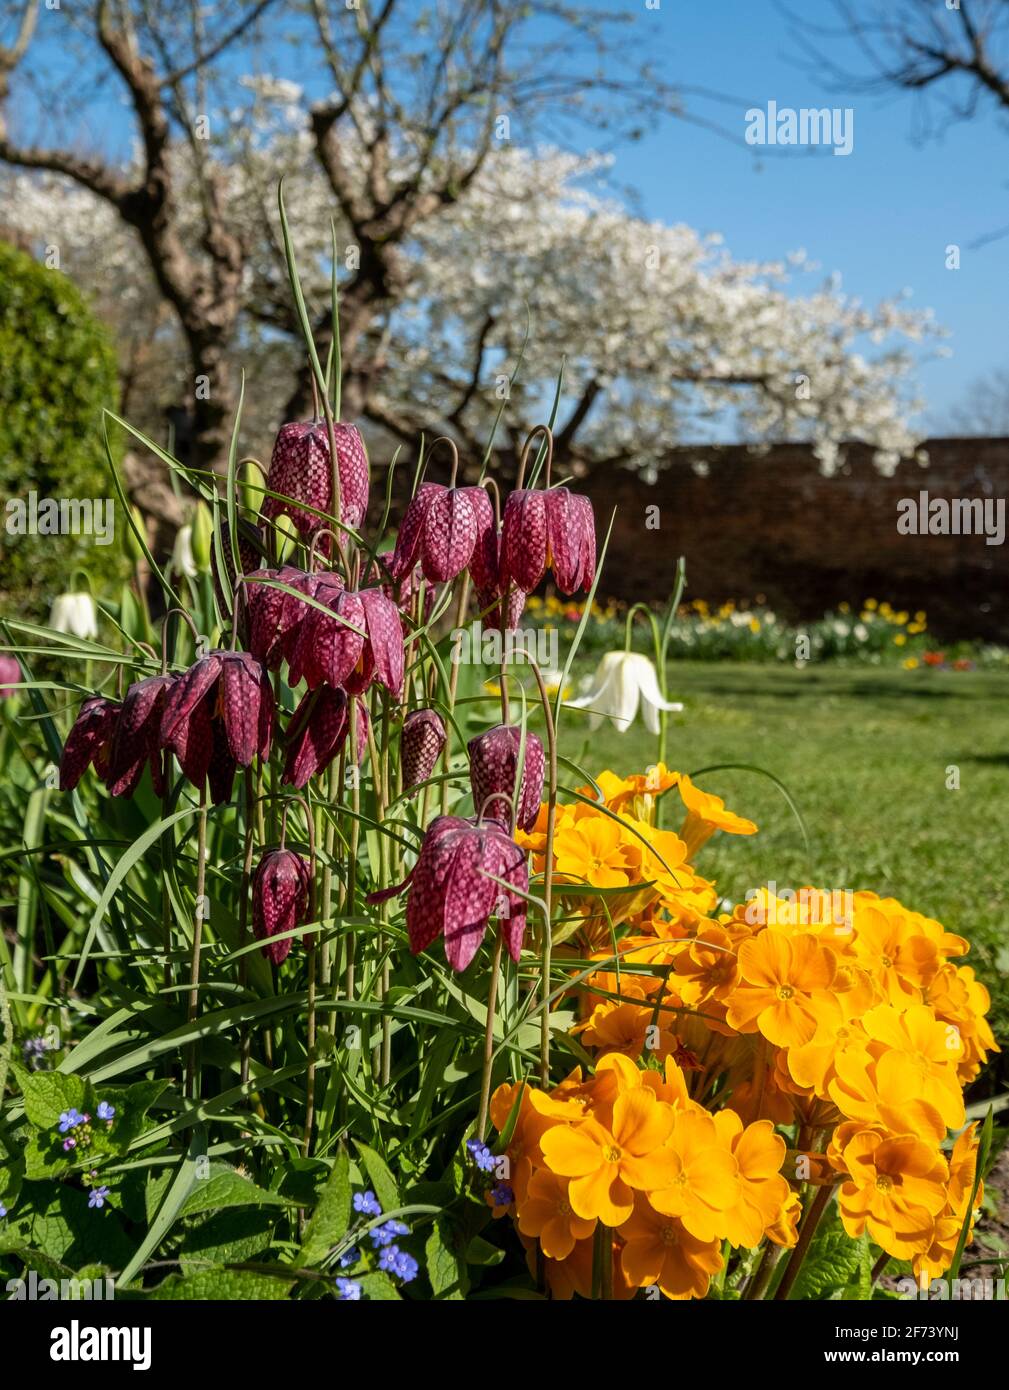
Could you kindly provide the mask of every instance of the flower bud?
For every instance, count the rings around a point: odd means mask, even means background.
[[[291,850],[277,849],[266,853],[256,868],[252,882],[253,928],[256,938],[264,942],[262,952],[276,967],[283,963],[291,949],[292,938],[273,942],[272,937],[294,929],[304,921],[308,902],[310,871],[308,863]]]
[[[213,544],[213,520],[209,509],[203,501],[199,501],[196,505],[191,526],[191,546],[193,562],[198,572],[205,573],[210,571]]]
[[[446,730],[441,717],[432,709],[418,709],[409,713],[404,721],[400,742],[404,789],[409,789],[429,779],[446,742]]]
[[[470,772],[475,812],[478,817],[493,817],[510,824],[512,818],[510,809],[515,798],[518,757],[522,731],[515,725],[497,725],[469,741]],[[544,782],[545,760],[542,743],[535,734],[526,730],[524,758],[516,819],[517,826],[527,832],[535,823],[541,803]]]

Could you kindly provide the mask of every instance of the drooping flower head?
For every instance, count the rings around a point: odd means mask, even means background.
[[[420,485],[403,518],[390,566],[391,573],[398,579],[411,574],[418,561],[423,576],[432,582],[449,582],[472,564],[480,574],[483,570],[487,538],[494,535],[494,518],[493,507],[485,489],[478,486],[455,487],[426,482]]]
[[[516,794],[516,782],[522,731],[517,725],[496,725],[468,742],[471,784],[476,814],[491,816],[510,823],[512,801]],[[527,730],[516,821],[518,827],[528,833],[537,820],[543,792],[545,761],[543,745],[536,734]]]
[[[264,942],[262,953],[277,967],[288,957],[292,944],[291,937],[273,942],[272,937],[292,930],[304,922],[309,898],[310,870],[308,862],[292,850],[282,848],[266,852],[257,866],[252,881],[253,928],[256,939]]]
[[[287,734],[287,753],[282,781],[297,788],[303,788],[310,778],[326,768],[342,749],[351,730],[350,699],[344,689],[322,685],[305,694],[291,718]],[[359,764],[362,759],[368,733],[368,711],[364,702],[357,698],[356,715],[356,743],[352,749],[352,755]]]
[[[371,895],[368,901],[377,902],[399,893],[408,885],[407,926],[412,954],[420,954],[440,935],[444,937],[446,959],[459,972],[468,966],[483,940],[491,916],[497,914],[505,944],[514,961],[519,960],[526,919],[525,899],[518,894],[528,892],[528,870],[526,858],[500,821],[441,816],[434,820],[426,832],[416,865],[404,883]],[[503,887],[496,880],[502,880],[511,887]]]
[[[117,718],[110,751],[107,784],[111,795],[131,796],[139,783],[145,764],[149,764],[155,793],[160,796],[164,789],[163,757],[160,739],[160,727],[167,696],[176,679],[168,675],[156,675],[132,684],[127,691]]]
[[[404,790],[409,790],[430,777],[446,742],[446,730],[441,718],[433,709],[418,709],[410,712],[404,720],[400,743]]]
[[[588,498],[572,493],[564,486],[548,490],[518,489],[508,497],[503,517],[500,567],[502,582],[510,581],[527,594],[535,589],[550,569],[553,573],[558,587],[565,595],[591,588],[595,574],[596,552],[594,515]]]
[[[324,525],[323,519],[303,509],[305,505],[330,515],[332,506],[332,478],[328,430],[325,420],[288,423],[282,426],[275,440],[266,487],[269,491],[284,495],[289,501],[267,496],[260,511],[263,519],[272,520],[282,514],[289,515],[302,534],[309,534]],[[356,529],[365,517],[368,501],[368,461],[364,443],[356,426],[336,422],[333,427],[337,453],[340,488],[341,522]]]
[[[216,805],[229,798],[236,766],[249,767],[255,756],[268,757],[272,738],[274,703],[267,672],[250,653],[218,650],[199,658],[186,672],[176,678],[165,701],[160,730],[160,744],[174,752],[186,777],[199,789],[209,775],[211,796]]]
[[[92,696],[83,701],[74,724],[68,733],[60,763],[60,789],[64,791],[74,790],[89,767],[93,766],[100,777],[105,778],[108,773],[110,749],[121,707],[118,702],[101,696]]]

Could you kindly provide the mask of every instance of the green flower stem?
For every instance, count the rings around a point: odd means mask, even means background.
[[[774,1297],[777,1302],[786,1300],[796,1280],[818,1225],[834,1192],[833,1184],[819,1187],[813,1200],[807,1211],[802,1223],[798,1240]]]
[[[490,974],[490,986],[488,995],[480,1101],[477,1129],[477,1139],[484,1141],[488,1121],[494,1050],[494,1031],[495,1027],[499,976],[502,956],[504,937],[500,930],[497,934]]]
[[[200,790],[197,848],[197,871],[190,976],[190,987],[187,1012],[187,1020],[190,1024],[196,1021],[199,1011],[199,990],[206,872],[207,802],[207,786],[205,780]],[[192,1100],[199,1092],[199,1041],[195,1040],[190,1046],[185,1085],[185,1099]]]
[[[468,569],[463,575],[460,585],[455,620],[455,629],[460,630],[465,623],[469,594],[469,574]],[[451,747],[451,732],[449,732],[442,755],[443,770],[446,776],[442,784],[441,797],[441,815],[447,814],[448,804],[449,781],[447,775],[450,769]],[[459,663],[452,660],[449,678],[448,707],[451,715],[454,711],[459,675]]]
[[[540,1073],[541,1086],[546,1087],[549,1083],[550,1055],[549,1008],[552,946],[552,892],[554,840],[558,784],[557,739],[553,715],[542,673],[537,663],[529,662],[537,683],[544,712],[548,762],[548,805],[544,868],[543,895],[545,921],[542,947],[541,978],[542,1011],[541,1016]]]

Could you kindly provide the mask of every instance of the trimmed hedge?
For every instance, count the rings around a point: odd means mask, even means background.
[[[14,247],[0,241],[0,567],[0,616],[44,617],[53,596],[67,588],[74,569],[83,568],[91,575],[96,592],[125,572],[121,539],[123,519],[116,516],[113,542],[101,546],[93,534],[18,534],[34,492],[39,505],[46,499],[103,500],[114,496],[101,437],[101,409],[115,406],[118,399],[117,364],[113,345],[78,289],[62,272],[47,268]]]

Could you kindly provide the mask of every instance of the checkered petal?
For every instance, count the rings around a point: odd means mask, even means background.
[[[169,736],[165,736],[165,722],[163,717],[161,738],[164,747],[175,753],[185,777],[197,788],[201,788],[206,780],[213,752],[213,733],[211,715],[214,701],[212,695],[206,695],[191,709],[186,717],[175,723]]]
[[[431,503],[424,522],[420,559],[422,574],[432,582],[448,582],[454,579],[470,562],[477,540],[477,516],[470,494],[484,489],[462,488],[449,488],[440,492]]]
[[[419,709],[411,712],[405,718],[401,734],[400,746],[404,788],[409,789],[429,778],[445,745],[446,739],[445,725],[440,716],[432,709]]]
[[[207,770],[210,799],[213,805],[220,805],[230,800],[237,766],[236,760],[232,753],[224,723],[219,719],[213,719],[211,726],[211,754]]]
[[[295,588],[297,583],[308,579],[304,572],[291,566],[284,565],[278,569],[262,568],[253,572],[255,582],[250,582],[246,587],[249,615],[249,650],[270,671],[278,669],[284,657],[284,639],[286,634],[297,627],[306,610],[306,606],[272,583],[258,582],[270,580]]]
[[[243,767],[249,766],[260,747],[262,734],[261,725],[262,667],[249,653],[230,652],[222,655],[222,668],[220,692],[220,703],[228,749],[236,762]]]
[[[472,739],[468,744],[471,784],[476,815],[496,817],[508,824],[511,819],[511,801],[515,787],[521,730],[515,725],[497,725]],[[545,760],[543,745],[536,734],[527,730],[517,820],[520,828],[529,831],[536,820],[541,803],[544,782]]]
[[[174,747],[180,732],[201,706],[216,684],[221,674],[222,660],[220,653],[212,652],[198,659],[187,671],[177,677],[166,699],[161,723],[160,738],[162,745]]]
[[[378,588],[361,590],[358,595],[364,610],[366,628],[368,635],[366,647],[374,676],[396,699],[402,695],[404,675],[404,643],[400,612],[394,603]]]
[[[576,500],[567,488],[559,487],[545,493],[549,553],[556,582],[561,592],[570,595],[578,587],[581,575],[583,544],[584,514],[579,506],[573,505]]]
[[[411,953],[418,954],[429,946],[441,934],[444,923],[445,894],[449,875],[460,840],[460,836],[470,829],[469,822],[456,817],[442,816],[433,820],[425,835],[417,862],[411,875],[407,909],[407,927]]]
[[[110,793],[115,796],[124,795],[128,786],[136,786],[144,765],[159,746],[161,721],[167,694],[174,682],[173,676],[162,675],[146,678],[133,684],[126,692],[111,745],[107,783]]]
[[[499,887],[483,872],[486,867],[496,865],[496,857],[488,854],[488,836],[472,828],[461,837],[449,871],[445,888],[443,926],[445,953],[448,963],[457,971],[462,971],[470,964],[484,938],[489,919],[499,894]]]
[[[83,701],[76,719],[68,734],[60,761],[60,790],[71,791],[77,786],[85,772],[96,760],[101,750],[109,746],[114,734],[121,707],[117,702],[95,695]]]
[[[545,493],[537,490],[522,490],[511,493],[506,503],[502,526],[501,567],[500,581],[502,586],[509,580],[525,593],[529,593],[539,585],[546,571],[548,541]]]
[[[314,609],[311,627],[312,647],[311,659],[306,674],[335,686],[343,685],[359,663],[365,648],[366,618],[364,606],[356,593],[329,587],[318,598],[338,616],[330,618]]]
[[[417,562],[428,511],[436,497],[447,491],[442,485],[426,482],[421,484],[408,506],[400,526],[394,551],[388,566],[393,579],[401,579],[412,572]]]
[[[477,591],[493,589],[498,584],[499,572],[500,538],[496,526],[493,504],[485,489],[481,486],[460,489],[467,494],[473,506],[476,526],[476,538],[469,564],[470,573]]]
[[[253,930],[256,939],[265,942],[261,953],[276,966],[282,964],[291,950],[292,940],[270,941],[274,936],[293,930],[305,920],[308,901],[309,865],[300,856],[287,849],[278,849],[267,852],[256,867],[252,882]]]

